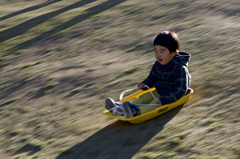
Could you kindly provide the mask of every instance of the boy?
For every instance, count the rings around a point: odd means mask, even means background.
[[[141,106],[137,106],[137,104],[157,104],[162,105],[172,103],[178,100],[186,94],[191,91],[190,86],[191,77],[189,73],[187,68],[190,58],[190,54],[183,52],[179,52],[180,42],[178,36],[173,32],[168,31],[164,31],[159,34],[155,38],[153,43],[155,51],[155,55],[156,61],[153,66],[148,76],[145,80],[138,84],[138,89],[146,89],[145,85],[157,88],[153,92],[154,96],[158,98],[158,100],[155,100],[150,93],[144,94],[137,99],[131,102],[127,101],[128,102],[123,103],[123,107],[124,111],[120,109],[119,104],[111,99],[112,98],[107,98],[105,102],[106,104],[106,108],[109,110],[114,107],[116,107],[119,113],[125,113],[127,117],[133,117],[153,110],[157,107],[151,105]]]

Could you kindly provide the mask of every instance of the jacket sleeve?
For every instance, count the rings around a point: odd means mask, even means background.
[[[155,62],[150,72],[150,73],[147,78],[143,81],[141,82],[150,87],[153,87],[154,83],[156,83],[156,82],[158,78],[156,70],[156,62]]]
[[[159,98],[162,104],[162,105],[172,103],[178,100],[185,95],[187,91],[189,86],[188,85],[189,76],[188,75],[188,71],[186,66],[182,66],[176,65],[178,66],[174,68],[174,77],[175,83],[174,90],[168,94]]]

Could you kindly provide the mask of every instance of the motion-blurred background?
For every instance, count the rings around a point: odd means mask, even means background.
[[[240,57],[239,45],[240,33],[240,2],[236,0],[227,1],[215,0],[104,0],[0,0],[0,159],[14,158],[49,159],[56,158],[99,159],[118,158],[124,159],[131,158],[136,159],[140,158],[151,159],[166,158],[215,159],[230,158],[235,159],[240,158],[240,77],[239,63]],[[194,92],[190,101],[185,105],[144,123],[136,125],[115,120],[101,114],[104,109],[104,100],[108,97],[118,100],[120,93],[127,89],[133,88],[147,76],[155,60],[152,42],[156,34],[166,29],[177,33],[181,42],[180,51],[185,51],[192,55],[188,68],[192,77],[192,88]]]

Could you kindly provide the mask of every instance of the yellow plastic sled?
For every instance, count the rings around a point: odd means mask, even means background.
[[[151,119],[171,110],[177,107],[182,105],[187,102],[190,98],[192,93],[193,93],[193,90],[191,90],[191,92],[187,94],[177,101],[173,103],[164,105],[157,107],[156,108],[156,109],[147,113],[143,114],[134,117],[128,118],[130,117],[123,116],[109,112],[106,108],[103,112],[103,114],[112,118],[113,118],[124,121],[128,121],[131,123],[136,124],[141,123],[147,120]],[[126,101],[128,101],[135,98],[137,99],[138,98],[143,94],[149,92],[149,90],[144,91],[142,90],[139,91],[128,96],[122,99],[122,103]],[[151,88],[151,91],[154,91],[155,89],[156,88]]]

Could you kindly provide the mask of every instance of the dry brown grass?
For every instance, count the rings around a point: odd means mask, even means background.
[[[194,1],[172,0],[168,1],[120,0],[109,1],[105,0],[37,0],[33,1],[21,0],[0,0],[0,104],[0,158],[84,158],[135,158],[189,158],[193,159],[206,158],[240,158],[239,133],[240,83],[238,79],[240,72],[238,68],[240,59],[239,30],[239,2],[236,0],[225,2],[218,0],[211,1],[201,0]],[[115,120],[102,115],[105,97],[111,97],[117,100],[121,92],[129,88],[133,88],[146,77],[154,61],[152,54],[152,41],[155,35],[161,30],[172,30],[178,33],[181,41],[181,50],[192,54],[189,70],[192,76],[192,86],[194,93],[190,101],[185,105],[144,123],[136,125]]]

